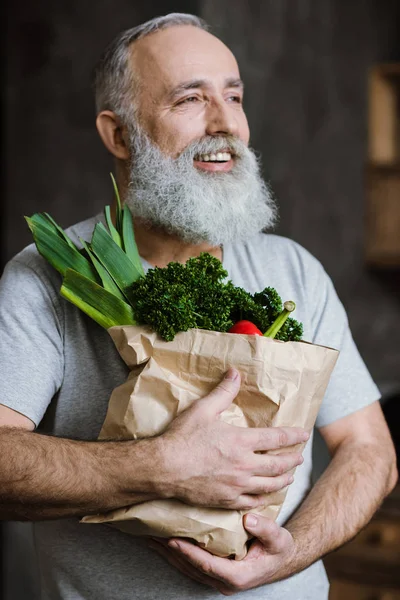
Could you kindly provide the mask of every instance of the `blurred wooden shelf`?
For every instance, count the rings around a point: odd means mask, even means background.
[[[331,588],[329,600],[400,600],[400,590],[387,589],[385,590],[376,587],[357,585],[344,581],[335,581]]]
[[[368,107],[369,111],[368,124],[369,137],[368,152],[368,162],[377,165],[391,165],[400,161],[400,108],[399,104],[400,92],[400,63],[384,63],[373,67],[369,74]]]
[[[368,92],[368,152],[365,182],[367,200],[365,253],[367,264],[379,268],[400,268],[400,63],[385,63],[375,66],[370,70]]]
[[[365,182],[367,202],[366,221],[366,238],[365,251],[367,263],[371,266],[385,268],[400,267],[400,164],[389,166],[368,166],[365,175]]]
[[[400,600],[400,486],[397,486],[393,492],[385,501],[369,524],[350,542],[338,550],[327,556],[324,561],[331,584],[330,600]]]

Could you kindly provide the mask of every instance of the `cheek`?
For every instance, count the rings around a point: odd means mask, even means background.
[[[249,143],[250,138],[250,134],[249,127],[246,116],[244,115],[243,114],[243,119],[239,127],[239,136],[242,141],[247,144]]]
[[[162,123],[153,134],[153,139],[164,153],[174,157],[178,156],[190,143],[201,138],[206,133],[201,128],[196,120],[187,119],[183,122],[176,122]]]

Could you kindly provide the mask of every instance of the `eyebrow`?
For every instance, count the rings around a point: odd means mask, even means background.
[[[192,89],[196,89],[204,87],[209,87],[209,82],[204,79],[196,79],[183,82],[174,88],[168,95],[170,99],[175,98],[186,91]],[[236,88],[242,91],[244,90],[244,85],[243,81],[239,78],[227,78],[224,84],[224,88]]]

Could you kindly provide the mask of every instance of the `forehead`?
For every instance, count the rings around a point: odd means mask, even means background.
[[[204,30],[191,26],[180,26],[169,28],[147,36],[132,45],[131,58],[135,74],[139,81],[141,90],[157,95],[168,92],[175,86],[183,81],[192,79],[209,80],[216,84],[225,80],[239,78],[239,71],[237,63],[231,51],[217,38]]]

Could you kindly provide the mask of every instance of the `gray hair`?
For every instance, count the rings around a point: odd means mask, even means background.
[[[209,28],[205,21],[194,15],[182,13],[171,13],[164,16],[154,18],[136,27],[121,32],[106,49],[95,68],[94,77],[94,84],[96,108],[97,114],[103,110],[110,110],[114,112],[124,121],[135,116],[136,111],[134,106],[135,90],[134,70],[129,66],[129,50],[132,43],[160,30],[175,26],[190,25],[208,31]]]

